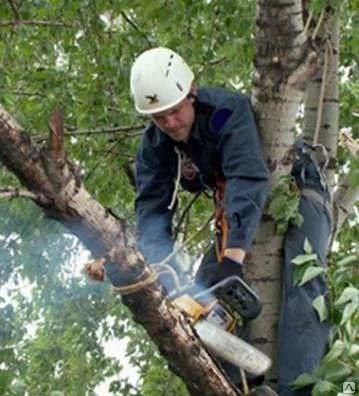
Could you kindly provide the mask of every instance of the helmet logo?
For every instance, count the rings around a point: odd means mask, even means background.
[[[149,95],[145,96],[145,98],[149,100],[149,104],[155,104],[159,102],[157,95],[158,94],[156,94],[152,95],[153,96]]]

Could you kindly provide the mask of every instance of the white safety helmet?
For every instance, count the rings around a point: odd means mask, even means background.
[[[131,89],[131,93],[134,98],[136,110],[143,114],[154,114],[169,109],[182,101],[187,96],[190,91],[194,75],[189,67],[180,55],[169,49],[160,47],[145,51],[136,59],[132,67],[130,81]]]

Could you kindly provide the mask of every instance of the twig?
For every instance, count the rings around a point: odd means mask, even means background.
[[[117,144],[117,141],[114,142],[114,143],[110,145],[110,146],[105,152],[103,156],[101,156],[99,160],[95,162],[94,166],[89,170],[88,174],[86,174],[85,181],[86,181],[92,176],[95,171],[103,161],[113,150]]]
[[[209,61],[208,64],[212,66],[218,65],[218,64],[222,63],[227,62],[227,57],[221,57],[223,58],[214,59]]]
[[[325,15],[325,11],[324,8],[321,12],[319,19],[312,36],[312,41],[314,41],[318,33],[320,28],[323,21],[324,15]]]
[[[196,194],[189,203],[186,207],[182,213],[178,222],[176,228],[174,232],[174,239],[176,239],[180,230],[180,227],[187,213],[200,195],[201,193],[202,192],[197,192]]]
[[[17,6],[16,5],[13,0],[8,0],[12,10],[14,14],[14,18],[15,17],[17,21],[18,19],[19,21],[20,17]]]
[[[320,127],[322,119],[325,90],[327,76],[328,60],[328,44],[326,43],[325,45],[324,62],[322,77],[322,80],[320,96],[319,101],[317,118],[316,127],[313,140],[313,146],[317,145],[319,138]]]
[[[130,131],[144,128],[144,125],[134,125],[136,126],[120,127],[106,128],[102,128],[91,130],[74,130],[70,128],[64,128],[68,131],[63,134],[66,136],[75,137],[85,135],[100,135],[110,133],[117,134],[123,134],[124,137],[134,137],[141,136],[143,132],[129,134]],[[43,133],[38,135],[33,135],[32,137],[35,141],[40,142],[46,140],[47,138]]]
[[[164,259],[158,264],[164,265],[162,264],[168,264],[175,255],[189,244],[189,242],[202,232],[210,223],[211,221],[214,217],[214,213],[213,213],[206,222],[197,232],[192,235],[186,240],[181,244],[171,253]]]
[[[359,154],[359,140],[352,137],[350,133],[343,131],[340,134],[340,140],[346,147],[350,153],[354,156],[358,156]]]
[[[141,124],[137,125],[129,126],[107,127],[92,129],[69,130],[69,128],[65,128],[70,132],[65,132],[65,135],[72,135],[70,136],[78,135],[99,134],[109,133],[126,132],[137,129],[142,129],[146,126],[144,124]]]
[[[332,229],[332,237],[329,245],[331,248],[336,236],[338,231],[342,226],[345,220],[355,209],[355,202],[357,202],[359,198],[359,186],[350,186],[350,173],[343,175],[341,180],[339,180],[338,187],[334,195],[333,200],[333,207],[332,216],[333,220]]]
[[[21,91],[15,90],[9,90],[0,88],[0,92],[14,94],[14,95],[25,96],[33,96],[46,97],[46,95],[36,92]]]
[[[38,20],[21,20],[15,19],[17,20],[0,20],[0,27],[13,26],[21,25],[34,26],[55,27],[59,27],[74,28],[77,26],[61,22],[52,21]]]
[[[10,187],[6,188],[0,189],[0,198],[28,198],[36,201],[38,199],[37,195],[26,190],[24,190],[17,188],[8,188]]]
[[[303,33],[306,34],[309,28],[311,21],[313,17],[313,11],[310,11],[305,27]]]
[[[152,45],[150,41],[147,36],[133,20],[128,17],[124,11],[120,11],[122,12],[120,13],[123,17],[130,25],[131,26],[141,34],[149,45]]]

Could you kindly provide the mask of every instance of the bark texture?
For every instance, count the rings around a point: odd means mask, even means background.
[[[255,71],[253,85],[252,100],[258,119],[265,156],[271,173],[272,185],[280,174],[288,173],[289,167],[291,163],[288,159],[288,152],[293,142],[293,135],[292,131],[294,127],[299,105],[301,101],[303,92],[310,78],[315,72],[317,58],[316,54],[310,47],[303,29],[302,1],[276,1],[258,0],[257,5],[256,28],[256,50],[254,62]]]
[[[135,235],[125,220],[116,218],[90,196],[84,187],[78,172],[66,156],[63,144],[63,129],[60,111],[56,111],[50,121],[50,137],[47,145],[40,150],[33,146],[29,137],[0,104],[0,160],[34,195],[33,199],[44,211],[49,216],[61,222],[85,244],[95,257],[105,257],[108,263],[121,277],[116,279],[116,285],[132,283],[148,277],[148,270],[137,251]],[[170,363],[171,369],[184,380],[192,395],[232,395],[241,394],[230,383],[203,346],[187,319],[168,301],[158,283],[152,283],[139,291],[123,297],[123,301],[131,310],[135,319],[143,325],[164,356]]]
[[[350,187],[349,182],[349,176],[348,174],[343,177],[334,195],[333,200],[333,239],[335,235],[340,229],[346,219],[351,212],[352,214],[354,204],[359,200],[359,186],[354,186]]]

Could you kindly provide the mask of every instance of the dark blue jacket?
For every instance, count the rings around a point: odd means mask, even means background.
[[[150,263],[162,261],[172,250],[171,223],[174,210],[168,210],[173,194],[179,158],[175,150],[176,146],[183,157],[183,163],[189,163],[184,158],[191,158],[194,164],[189,173],[182,169],[181,184],[184,189],[194,192],[214,187],[215,178],[222,175],[226,181],[224,208],[229,227],[229,233],[226,248],[241,248],[248,252],[256,227],[260,219],[268,188],[268,173],[262,154],[254,118],[248,97],[217,88],[199,88],[195,104],[195,120],[187,143],[174,141],[152,123],[146,128],[136,159],[136,178],[137,186],[136,211],[140,248]]]

